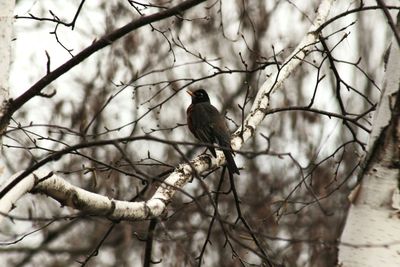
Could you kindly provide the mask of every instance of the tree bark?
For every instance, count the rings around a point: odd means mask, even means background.
[[[11,44],[13,28],[13,13],[15,5],[15,0],[5,0],[0,2],[0,118],[4,118],[4,116],[7,112],[8,108],[9,90],[9,75],[11,59]],[[0,137],[8,124],[8,119],[0,119]]]
[[[400,223],[399,219],[400,199],[399,195],[400,175],[399,169],[400,155],[400,67],[400,52],[396,40],[392,41],[386,73],[386,82],[375,117],[368,147],[368,156],[361,174],[359,175],[360,185],[353,191],[354,195],[340,243],[338,260],[339,266],[347,267],[368,266],[400,266]]]

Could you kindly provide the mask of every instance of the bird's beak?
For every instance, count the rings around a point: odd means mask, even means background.
[[[190,96],[194,96],[194,93],[192,91],[188,90],[186,91]]]

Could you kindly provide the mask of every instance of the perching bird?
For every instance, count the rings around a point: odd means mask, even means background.
[[[224,118],[213,105],[211,105],[209,97],[207,93],[204,89],[199,89],[195,91],[188,90],[187,92],[192,98],[192,102],[187,111],[187,121],[189,129],[196,138],[205,143],[215,144],[215,143],[222,147],[226,147],[231,148],[230,143],[230,134]],[[228,171],[231,174],[235,173],[240,174],[233,158],[233,152],[228,150],[223,150],[226,159]],[[215,147],[208,147],[212,155],[216,157]]]

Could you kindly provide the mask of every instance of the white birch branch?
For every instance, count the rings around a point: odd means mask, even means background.
[[[223,165],[225,161],[222,151],[217,151],[217,159],[207,155],[201,155],[197,157],[189,163],[179,165],[171,175],[165,179],[163,183],[148,201],[136,202],[124,202],[110,199],[84,190],[78,187],[73,186],[62,179],[54,175],[39,183],[36,177],[45,177],[48,173],[41,171],[36,171],[34,175],[29,176],[30,182],[26,182],[26,185],[17,187],[23,187],[22,191],[28,192],[33,189],[36,192],[40,192],[56,199],[65,205],[71,206],[95,214],[105,214],[110,218],[118,219],[137,220],[160,216],[165,212],[166,207],[178,190],[182,189],[185,184],[192,179],[196,172],[201,173],[207,170],[218,167]],[[256,128],[265,117],[265,112],[269,103],[269,95],[274,91],[281,87],[283,82],[299,65],[306,55],[307,46],[318,41],[318,33],[314,31],[326,20],[333,0],[322,0],[317,12],[316,17],[311,27],[306,35],[297,47],[280,68],[275,70],[261,87],[252,106],[250,113],[246,118],[243,125],[237,130],[232,139],[232,146],[234,150],[239,150],[243,143],[253,136]],[[15,194],[17,196],[9,197],[9,203],[3,203],[3,199],[0,199],[0,211],[7,213],[7,208],[18,199],[17,194]],[[11,190],[10,195],[14,194],[14,190]],[[241,130],[243,126],[243,135]]]

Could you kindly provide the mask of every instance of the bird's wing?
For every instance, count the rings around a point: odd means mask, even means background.
[[[217,141],[217,142],[220,146],[224,146],[229,147],[230,145],[230,135],[228,127],[227,127],[224,119],[221,114],[220,117],[217,122],[211,124],[212,131]]]
[[[230,134],[224,118],[215,107],[210,104],[200,105],[202,109],[202,113],[209,115],[207,116],[202,116],[203,120],[202,121],[202,129],[205,129],[207,136],[211,136],[211,140],[207,140],[210,141],[215,142],[222,146],[229,146],[230,140]]]
[[[191,113],[193,126],[192,126],[197,138],[203,142],[208,143],[215,143],[215,138],[212,127],[212,119],[216,111],[218,115],[218,112],[212,105],[204,103],[205,104],[199,103],[194,106]]]
[[[205,108],[208,110],[208,114],[210,114],[209,119],[209,130],[215,141],[217,143],[222,147],[231,148],[230,143],[230,135],[229,128],[227,127],[225,119],[213,106],[210,105]],[[228,150],[223,150],[226,159],[228,170],[231,175],[234,173],[240,174],[240,173],[233,158],[234,152],[230,149]]]

